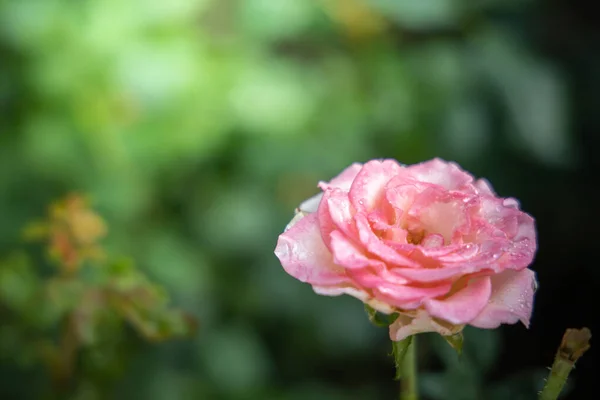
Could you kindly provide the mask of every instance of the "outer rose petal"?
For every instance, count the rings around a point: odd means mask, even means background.
[[[348,270],[367,268],[373,266],[377,263],[382,264],[381,268],[386,268],[381,261],[371,260],[350,240],[339,231],[333,231],[330,236],[331,242],[331,250],[333,257],[333,261],[338,265],[343,265]]]
[[[468,323],[476,317],[484,308],[489,301],[492,290],[491,282],[489,277],[483,277],[470,280],[468,285],[449,297],[443,300],[425,300],[424,305],[430,315],[444,320],[454,324],[464,324]]]
[[[301,281],[318,285],[329,285],[348,284],[349,280],[343,268],[334,264],[332,255],[323,243],[320,233],[316,213],[306,215],[296,223],[288,230],[280,235],[275,252],[286,272]]]
[[[391,306],[372,297],[366,292],[362,290],[351,287],[333,287],[313,286],[313,289],[317,294],[331,296],[336,296],[344,294],[350,295],[358,299],[367,304],[376,310],[383,313],[390,314],[395,311]]]
[[[338,176],[334,178],[329,182],[320,181],[318,186],[323,190],[331,188],[338,188],[347,191],[350,189],[352,183],[359,172],[362,169],[363,165],[358,163],[354,163],[341,172]]]
[[[379,203],[383,196],[385,185],[395,176],[401,173],[404,167],[394,160],[373,160],[365,164],[355,178],[350,188],[349,196],[352,203],[355,208],[360,211],[370,211]]]
[[[482,194],[494,196],[496,195],[491,184],[487,179],[482,178],[477,180],[474,184],[478,194]]]
[[[318,210],[318,215],[322,237],[327,247],[331,249],[331,245],[329,237],[332,232],[337,229],[341,231],[349,237],[357,236],[353,220],[353,208],[348,198],[348,195],[340,189],[330,189],[325,192]]]
[[[506,255],[497,261],[504,267],[519,270],[525,268],[532,263],[536,248],[536,238],[535,223],[532,217],[516,208],[514,199],[504,199],[484,198],[481,202],[481,206],[479,212],[480,223],[485,222],[486,226],[479,228],[478,240],[482,242],[493,240],[499,242],[504,242],[503,249]]]
[[[427,332],[436,332],[444,336],[448,336],[459,332],[463,327],[461,326],[443,325],[435,320],[424,310],[418,310],[414,317],[408,315],[402,314],[390,325],[390,337],[392,341],[399,341],[404,339],[409,336],[420,333]]]
[[[308,214],[317,211],[320,202],[323,196],[323,193],[320,193],[304,201],[300,205],[297,209],[294,217],[286,227],[285,230],[286,232],[288,230],[301,219]]]
[[[311,213],[316,212],[323,196],[323,192],[318,194],[308,199],[301,203],[299,207],[298,207],[300,211],[302,211],[306,213]]]
[[[537,284],[535,276],[535,272],[529,269],[524,269],[520,271],[507,270],[502,273],[491,277],[492,287],[492,293],[489,302],[483,310],[470,324],[477,327],[490,329],[499,327],[501,323],[513,324],[520,320],[528,328],[532,311],[534,294]]]
[[[435,286],[427,287],[404,286],[395,284],[384,283],[373,289],[379,299],[383,300],[394,306],[405,309],[412,309],[421,305],[423,299],[426,299],[447,294],[450,290],[452,286],[450,282],[442,282]]]
[[[447,162],[438,158],[429,161],[413,165],[407,167],[407,175],[420,182],[426,182],[442,186],[448,190],[456,190],[464,186],[473,182],[473,177],[464,171],[456,164],[452,162]]]
[[[435,268],[393,268],[389,271],[394,274],[402,277],[410,281],[410,280],[418,282],[426,283],[449,279],[454,277],[462,272],[462,266],[455,266],[457,267]]]

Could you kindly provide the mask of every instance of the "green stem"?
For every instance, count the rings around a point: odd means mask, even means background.
[[[568,376],[574,365],[574,364],[564,359],[556,358],[553,364],[550,374],[542,391],[539,395],[539,400],[553,400],[557,399],[563,388],[567,380]]]
[[[548,378],[543,389],[539,394],[539,400],[557,400],[577,359],[582,356],[584,352],[590,348],[589,341],[591,337],[591,333],[587,327],[580,330],[576,329],[568,329],[564,335],[560,346],[558,350]]]
[[[400,400],[418,400],[417,377],[416,343],[416,336],[413,335],[411,342],[409,345],[401,364],[402,372],[401,383]]]

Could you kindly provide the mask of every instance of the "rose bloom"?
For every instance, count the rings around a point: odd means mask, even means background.
[[[487,180],[476,179],[454,163],[436,159],[419,164],[404,166],[393,160],[374,160],[363,164],[353,164],[329,182],[320,182],[321,193],[303,202],[296,211],[296,215],[279,238],[275,252],[286,272],[301,281],[311,284],[317,294],[332,296],[347,294],[356,297],[379,312],[400,314],[390,328],[390,338],[396,342],[419,332],[437,332],[445,336],[460,332],[466,324],[481,328],[495,328],[502,324],[515,324],[518,320],[528,327],[532,309],[534,292],[537,286],[534,272],[527,268],[532,262],[536,249],[536,233],[533,218],[520,210],[517,200],[497,197]]]

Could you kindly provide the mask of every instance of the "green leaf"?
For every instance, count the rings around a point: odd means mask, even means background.
[[[463,346],[464,338],[462,331],[455,334],[447,336],[443,336],[444,340],[456,351],[459,356],[459,358],[462,354],[462,350]]]
[[[398,313],[394,313],[389,315],[377,312],[376,310],[369,306],[370,305],[365,304],[365,310],[367,313],[370,322],[376,326],[381,327],[387,327],[393,323],[398,317]]]
[[[405,339],[400,341],[392,341],[393,353],[396,368],[396,372],[395,379],[398,380],[401,378],[404,372],[402,369],[403,361],[412,342],[413,336],[410,336]]]

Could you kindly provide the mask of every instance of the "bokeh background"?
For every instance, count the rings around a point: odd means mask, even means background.
[[[410,164],[437,156],[456,161],[476,175],[488,177],[500,195],[519,198],[523,208],[538,220],[540,250],[533,266],[540,282],[531,329],[507,325],[495,331],[467,330],[465,350],[460,362],[444,342],[429,334],[419,342],[422,395],[430,400],[534,399],[565,328],[587,326],[600,333],[594,302],[600,281],[597,256],[600,194],[598,187],[600,33],[595,16],[583,1],[548,0],[0,0],[0,268],[10,268],[13,253],[24,247],[20,232],[30,221],[43,217],[49,204],[74,191],[88,195],[108,226],[106,252],[132,257],[140,270],[170,294],[172,304],[196,317],[200,327],[190,338],[151,344],[133,330],[118,338],[129,351],[106,355],[116,359],[114,372],[93,379],[93,368],[77,375],[68,396],[52,394],[47,368],[17,356],[32,349],[25,340],[15,340],[14,330],[20,326],[5,297],[20,291],[12,279],[0,283],[0,398],[5,399],[63,398],[84,399],[376,399],[395,398],[397,390],[387,331],[370,325],[359,302],[349,297],[327,298],[314,295],[310,287],[287,276],[272,253],[278,236],[300,201],[316,193],[316,181],[330,178],[352,162],[388,156]],[[597,380],[595,346],[579,361],[566,399],[588,399]]]

